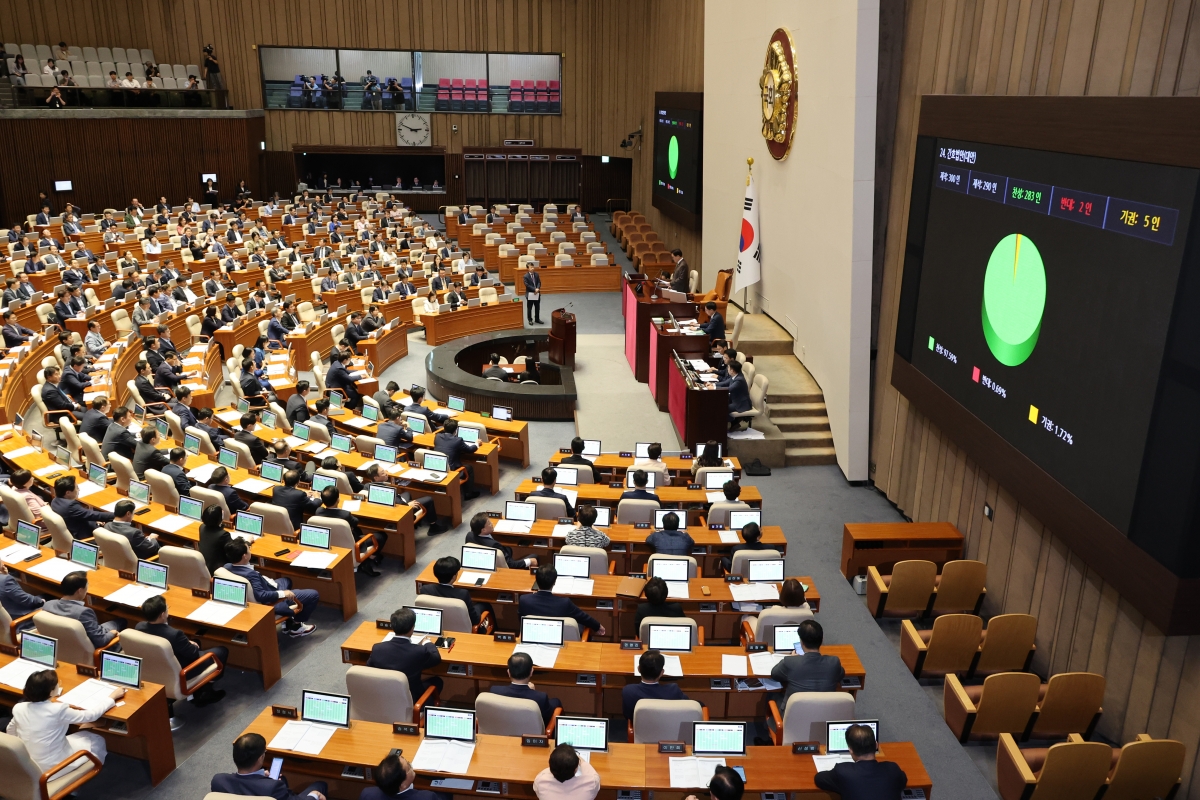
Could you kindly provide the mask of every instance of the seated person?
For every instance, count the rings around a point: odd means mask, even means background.
[[[137,623],[136,630],[165,639],[170,643],[173,653],[181,668],[185,668],[207,654],[211,654],[222,666],[228,662],[229,651],[227,647],[219,646],[206,650],[201,650],[199,645],[183,632],[170,626],[167,602],[163,596],[159,595],[148,598],[141,607],[145,621]],[[195,707],[202,707],[220,701],[227,693],[215,688],[212,683],[207,683],[195,692],[191,699]],[[210,666],[210,662],[206,661],[195,669],[198,674]],[[194,676],[189,674],[189,679]]]
[[[209,573],[213,573],[225,563],[225,547],[232,539],[223,510],[218,504],[210,504],[203,509],[199,531],[198,549],[204,559]]]
[[[220,428],[213,424],[213,409],[206,407],[202,407],[193,411],[197,421],[196,427],[207,435],[213,447],[219,449],[230,436]]]
[[[512,558],[512,548],[499,542],[493,538],[494,527],[491,519],[485,512],[478,512],[472,518],[470,524],[470,531],[465,538],[465,543],[485,547],[490,547],[499,551],[508,568],[513,569],[520,569],[539,566],[536,557],[529,557],[518,559]]]
[[[23,742],[30,758],[41,772],[48,772],[68,762],[73,754],[82,751],[90,752],[103,765],[107,752],[105,738],[99,734],[81,729],[74,733],[68,733],[71,726],[81,726],[94,723],[115,706],[116,701],[123,697],[126,689],[116,687],[106,696],[98,697],[84,709],[52,699],[63,692],[56,670],[44,669],[27,678],[21,700],[15,704],[6,732]]]
[[[399,447],[412,443],[413,435],[403,420],[400,407],[390,402],[388,406],[381,406],[386,421],[379,423],[376,436],[388,446]]]
[[[684,530],[679,530],[680,516],[684,511],[677,513],[673,512],[664,514],[662,521],[663,528],[654,532],[647,537],[645,542],[653,547],[656,553],[667,555],[682,556],[690,556],[694,545],[694,539]]]
[[[266,444],[263,440],[254,435],[253,431],[257,420],[257,415],[251,412],[247,412],[241,415],[239,422],[240,426],[234,435],[234,439],[247,447],[253,460],[256,465],[261,464],[268,456]]]
[[[509,658],[507,664],[507,672],[510,679],[510,684],[491,684],[490,692],[511,698],[532,700],[537,703],[541,712],[544,724],[548,724],[555,709],[562,709],[562,704],[558,699],[550,698],[546,692],[538,691],[532,681],[533,661],[529,654],[522,652],[514,652]]]
[[[730,557],[722,558],[721,565],[723,570],[728,573],[732,566],[732,557],[737,553],[743,551],[771,550],[776,548],[761,542],[762,535],[759,524],[751,522],[742,527],[741,536],[744,543],[734,545],[730,550]],[[726,483],[726,487],[737,484],[731,481]],[[725,495],[728,497],[728,490]]]
[[[665,659],[662,653],[656,650],[647,650],[640,655],[638,662],[638,671],[642,681],[638,683],[625,685],[622,689],[622,704],[623,714],[627,721],[632,721],[636,703],[642,699],[685,700],[689,699],[674,681],[661,682],[665,668]]]
[[[66,574],[61,583],[62,598],[48,600],[43,606],[44,611],[57,615],[77,620],[81,623],[93,647],[97,649],[105,647],[111,643],[125,626],[124,620],[118,619],[99,623],[95,610],[85,604],[88,594],[88,579],[86,571],[77,571]],[[120,651],[119,645],[111,649]]]
[[[578,519],[580,527],[573,528],[567,534],[564,544],[571,546],[592,547],[604,549],[608,548],[611,543],[610,538],[604,533],[597,530],[593,527],[598,515],[594,506],[589,504],[581,504],[578,509]]]
[[[641,469],[635,469],[633,472],[633,489],[624,491],[619,500],[635,499],[633,500],[651,500],[662,506],[656,495],[646,489],[649,480],[646,471]]]
[[[291,792],[285,778],[272,779],[264,768],[267,741],[260,733],[247,733],[240,735],[233,745],[233,759],[237,771],[233,773],[220,773],[211,778],[210,792],[259,797],[271,797],[277,800],[306,800],[310,796],[316,800],[326,800],[327,784],[322,781],[315,782],[299,794]]]
[[[483,373],[483,378],[495,378],[501,381],[507,382],[512,377],[509,372],[503,369],[500,365],[500,356],[495,353],[491,353],[489,361],[489,367]]]
[[[593,800],[598,794],[601,783],[600,776],[587,760],[580,759],[573,746],[565,743],[557,745],[550,755],[548,767],[540,772],[534,779],[533,787],[537,800]]]
[[[708,785],[708,800],[742,800],[745,784],[739,773],[733,768],[726,766],[717,766]],[[699,800],[696,795],[689,795],[683,800]]]
[[[10,488],[24,500],[30,512],[36,520],[41,518],[42,509],[51,501],[50,493],[34,481],[30,470],[20,468],[11,473],[10,480]]]
[[[817,772],[814,778],[817,789],[839,794],[842,800],[870,800],[887,797],[898,797],[906,786],[907,776],[895,762],[881,762],[876,759],[877,744],[872,729],[865,725],[852,725],[846,729],[845,737],[853,762],[835,764],[833,769]]]
[[[41,609],[45,602],[44,598],[27,593],[23,587],[14,576],[10,574],[6,565],[0,562],[0,604],[13,621]],[[27,621],[17,630],[24,630],[33,626],[32,621]]]
[[[390,623],[395,638],[373,645],[366,665],[373,668],[393,670],[404,673],[408,681],[411,697],[415,703],[429,687],[433,687],[439,694],[443,686],[442,678],[435,675],[424,677],[423,671],[437,666],[442,660],[436,645],[430,641],[417,645],[411,641],[416,619],[414,612],[408,608],[399,608],[390,615]]]
[[[273,579],[263,576],[250,565],[250,550],[245,540],[237,537],[225,545],[226,563],[223,568],[249,581],[256,602],[274,606],[276,615],[287,617],[284,627],[286,634],[295,637],[305,636],[315,631],[315,625],[308,622],[319,601],[319,595],[316,590],[308,589],[291,590],[291,579],[284,577]],[[296,604],[301,607],[297,611],[292,604]]]
[[[376,785],[364,788],[358,800],[389,800],[403,796],[404,800],[450,800],[450,795],[427,790],[414,788],[416,774],[408,760],[397,753],[389,753],[374,769],[372,773]]]
[[[326,486],[321,493],[322,507],[316,512],[320,516],[344,520],[350,527],[352,537],[356,543],[363,538],[363,532],[359,526],[357,518],[350,512],[339,507],[340,493],[336,486]],[[383,549],[388,537],[386,533],[379,531],[373,531],[368,540],[361,545],[365,550],[373,540],[377,550],[371,558],[360,563],[357,571],[372,577],[378,576],[380,573],[372,567],[371,562],[382,564],[384,556]]]
[[[601,636],[606,635],[606,629],[599,622],[582,610],[568,597],[551,592],[559,575],[552,564],[543,564],[537,569],[536,578],[537,592],[522,594],[518,601],[519,617],[534,616],[571,618],[578,622],[580,629],[586,628]]]
[[[717,310],[717,303],[710,301],[704,306],[709,315],[709,321],[698,327],[709,336],[710,341],[724,338],[725,332],[725,327],[723,317]]]
[[[585,445],[585,440],[577,436],[572,439],[570,446],[573,454],[562,459],[560,463],[564,465],[577,465],[581,467],[586,467],[591,470],[594,483],[602,483],[601,472],[596,468],[591,460],[582,455]]]
[[[156,426],[148,425],[139,432],[138,439],[132,464],[135,474],[139,480],[144,480],[144,474],[147,469],[161,470],[169,461],[167,454],[156,447],[161,441]]]
[[[454,580],[461,568],[461,562],[455,556],[445,556],[440,558],[434,563],[433,572],[438,584],[423,584],[420,589],[419,594],[462,600],[467,608],[472,626],[478,625],[484,612],[491,611],[491,606],[486,603],[477,602],[473,600],[468,589],[454,585]]]
[[[662,445],[656,442],[650,444],[647,448],[647,458],[635,458],[632,468],[658,472],[662,475],[669,474],[667,470],[667,466],[661,457],[662,451]]]
[[[729,393],[728,411],[730,426],[739,426],[739,419],[732,415],[751,410],[752,404],[749,395],[749,388],[743,373],[743,368],[741,363],[737,361],[731,361],[728,366],[730,376],[728,385]]]
[[[134,512],[137,507],[133,500],[123,499],[117,502],[114,508],[114,519],[103,527],[105,531],[119,535],[128,541],[135,556],[139,559],[148,559],[157,554],[160,548],[160,544],[156,533],[147,534],[140,528],[133,524],[133,518]]]
[[[432,409],[422,405],[427,391],[422,387],[418,387],[411,390],[409,395],[411,400],[410,405],[404,406],[403,411],[414,414],[418,414],[426,417],[432,427],[437,428],[441,427],[449,417],[438,414]]]
[[[640,631],[642,621],[647,617],[676,617],[681,618],[685,616],[682,604],[678,602],[668,602],[669,587],[665,581],[659,577],[650,578],[642,589],[647,602],[637,604],[634,631]]]
[[[298,530],[306,517],[316,513],[317,509],[321,507],[321,500],[315,497],[311,497],[307,492],[297,488],[302,474],[302,470],[288,469],[283,473],[283,486],[274,486],[271,503],[287,510],[293,530]]]
[[[785,708],[787,701],[793,693],[800,691],[831,692],[840,690],[845,672],[837,656],[820,654],[820,648],[823,642],[823,628],[814,620],[805,620],[799,624],[799,636],[802,654],[787,656],[772,669],[771,678],[784,685],[784,693],[780,708]]]
[[[113,513],[93,510],[78,499],[78,488],[74,474],[56,478],[54,485],[54,497],[51,501],[50,508],[62,517],[68,530],[74,539],[87,539],[91,537],[95,527],[113,520]]]
[[[574,516],[574,508],[569,498],[565,495],[559,492],[554,491],[557,475],[555,469],[551,467],[546,467],[541,472],[542,483],[540,488],[530,493],[529,496],[555,498],[562,500],[566,508],[565,516]]]

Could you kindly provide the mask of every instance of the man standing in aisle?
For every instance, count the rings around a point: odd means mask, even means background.
[[[673,291],[688,293],[690,280],[689,267],[682,255],[681,250],[675,249],[670,252],[675,264],[675,268],[670,281],[670,287]]]
[[[523,277],[526,293],[528,324],[543,324],[540,318],[540,290],[542,283],[540,276],[536,270],[536,265],[532,262],[526,262],[527,271]]]

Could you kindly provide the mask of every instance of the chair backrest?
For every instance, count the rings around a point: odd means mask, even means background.
[[[428,608],[434,608],[442,611],[442,626],[444,631],[452,631],[470,633],[473,628],[469,611],[464,601],[457,598],[449,598],[423,594],[418,594],[414,600],[414,606]]]
[[[557,498],[534,496],[528,496],[525,501],[535,504],[535,518],[555,520],[567,514],[567,507],[566,502]]]
[[[63,518],[48,505],[42,508],[42,519],[47,529],[51,534],[51,546],[57,553],[69,553],[74,538],[67,527]]]
[[[108,463],[107,459],[103,456],[100,444],[92,437],[88,434],[80,432],[79,436],[84,456],[90,464],[102,465],[107,467]]]
[[[16,800],[43,800],[40,784],[42,772],[29,755],[24,743],[20,738],[6,733],[0,733],[0,774],[4,774],[5,784],[5,795]],[[60,782],[57,780],[47,783],[47,790],[61,790],[62,786],[55,786]]]
[[[15,532],[17,521],[22,520],[34,524],[34,516],[23,498],[15,493],[8,485],[0,486],[0,499],[8,513],[8,519],[4,529],[10,532]]]
[[[498,302],[498,294],[496,289],[492,287],[482,287],[479,292],[479,298],[480,302],[490,304]]]
[[[238,467],[253,472],[257,470],[257,466],[249,448],[246,444],[231,437],[225,439],[224,446],[238,453]]]
[[[208,590],[211,585],[211,576],[201,553],[194,549],[165,545],[159,549],[157,562],[168,567],[168,584],[184,588]]]
[[[195,435],[200,441],[200,453],[206,455],[217,455],[218,451],[214,445],[206,432],[195,426],[189,426],[185,428],[185,433],[189,433]]]
[[[765,549],[761,550],[743,550],[734,554],[732,559],[730,573],[740,575],[744,578],[749,578],[750,562],[754,560],[775,559],[784,557],[779,551],[772,549]]]
[[[783,712],[782,744],[786,745],[799,741],[816,741],[828,745],[827,721],[855,719],[855,697],[847,692],[794,692],[789,698]]]
[[[754,635],[755,641],[765,643],[769,646],[773,643],[773,633],[776,626],[797,625],[806,620],[815,619],[812,610],[801,608],[789,608],[779,605],[765,607],[758,615]]]
[[[263,531],[268,534],[282,536],[293,536],[297,533],[292,523],[288,510],[278,506],[261,502],[255,502],[250,504],[248,511],[253,514],[260,514],[264,519]]]
[[[1036,787],[1027,800],[1092,800],[1105,782],[1112,763],[1112,751],[1110,746],[1099,742],[1069,742],[1052,745],[1047,752],[1041,769],[1038,773]]]
[[[331,532],[330,541],[331,546],[347,549],[354,553],[358,552],[349,523],[346,520],[319,516],[320,510],[317,514],[309,518],[308,524],[329,528]]]
[[[355,665],[348,669],[345,677],[347,692],[351,698],[350,718],[354,719],[389,724],[397,722],[411,723],[413,714],[413,699],[406,675],[399,671]]]
[[[338,491],[341,495],[350,496],[354,494],[346,474],[339,471],[330,470],[323,468],[318,468],[314,473],[335,479]],[[323,426],[310,426],[310,431]]]
[[[74,461],[81,461],[81,455],[82,445],[73,423],[64,416],[59,418],[59,427],[64,439]]]
[[[988,674],[996,672],[1021,671],[1025,669],[1030,653],[1033,648],[1037,629],[1037,618],[1027,614],[1005,614],[992,617],[989,621],[986,634],[983,639],[978,662],[975,670],[976,674]]]
[[[112,569],[129,572],[136,572],[138,560],[127,538],[121,535],[106,530],[98,527],[94,532],[95,540],[100,549],[105,567]]]
[[[896,563],[891,574],[885,610],[889,616],[907,615],[912,616],[923,614],[933,593],[938,569],[933,561],[908,560]]]
[[[9,645],[14,645],[18,643],[14,640],[11,633],[12,616],[0,605],[0,644]]]
[[[131,461],[124,456],[115,452],[111,452],[109,460],[116,478],[116,486],[118,490],[127,493],[130,481],[136,481],[137,477]]]
[[[703,712],[700,703],[694,700],[671,700],[641,699],[635,705],[633,718],[634,738],[636,744],[651,744],[663,741],[683,741],[688,744],[693,744],[693,727],[691,723],[703,720]]]
[[[1107,682],[1103,675],[1085,672],[1069,672],[1053,675],[1047,684],[1045,693],[1039,705],[1039,714],[1032,731],[1033,738],[1058,738],[1074,732],[1081,733],[1089,730],[1101,710]]]
[[[609,558],[607,551],[602,548],[573,545],[564,545],[559,551],[563,555],[585,556],[589,558],[589,575],[603,575],[608,573]]]
[[[1186,753],[1182,742],[1168,739],[1153,740],[1143,734],[1136,741],[1123,745],[1117,763],[1110,775],[1108,788],[1103,797],[1107,800],[1139,800],[1143,798],[1168,797],[1180,780]]]
[[[982,631],[982,619],[973,615],[957,614],[938,617],[934,622],[922,671],[929,673],[961,672],[969,669],[979,645],[980,635]]]
[[[656,553],[649,556],[646,569],[647,573],[651,574],[653,570],[653,562],[658,559],[679,559],[681,556],[676,556]],[[689,562],[688,575],[689,579],[698,577],[698,564],[696,559],[692,556],[686,556]]]
[[[535,735],[544,735],[545,729],[540,709],[535,700],[509,697],[489,692],[484,692],[476,695],[475,702],[476,717],[478,724],[478,733],[482,734],[508,736]]]
[[[168,424],[170,433],[172,438],[175,442],[182,443],[184,439],[184,435],[182,421],[179,416],[169,409],[165,411],[164,416]]]
[[[730,347],[736,350],[738,347],[744,316],[744,312],[739,312],[734,321],[732,332],[729,338]]]
[[[142,676],[144,680],[163,685],[166,689],[167,697],[172,700],[181,700],[186,698],[187,694],[180,680],[180,673],[183,666],[178,661],[173,652],[169,641],[162,637],[140,632],[129,626],[121,632],[121,646],[122,652],[142,659]]]
[[[81,622],[75,619],[56,615],[43,610],[34,613],[33,622],[37,633],[57,639],[58,643],[57,659],[61,663],[93,666],[95,661],[94,648]]]
[[[230,516],[229,508],[223,495],[219,492],[199,486],[193,486],[190,493],[190,496],[202,502],[205,508],[211,505],[219,505],[223,511],[223,518],[227,521]]]
[[[974,613],[985,587],[987,566],[983,562],[970,560],[957,560],[944,563],[932,608],[935,614],[952,613]]]
[[[1034,673],[1007,672],[990,675],[985,680],[980,698],[976,705],[978,711],[970,732],[974,736],[994,736],[1004,732],[1017,736],[1023,733],[1036,706],[1040,688],[1040,679]]]
[[[179,493],[170,477],[160,471],[147,468],[144,473],[146,481],[150,485],[153,501],[177,510],[180,500]]]
[[[283,432],[290,435],[292,432],[292,425],[288,422],[285,409],[275,402],[270,402],[269,406],[272,412],[276,413],[276,423]]]
[[[618,501],[616,524],[630,524],[650,522],[653,520],[653,513],[661,506],[657,501],[638,499],[627,499]]]
[[[649,631],[648,626],[652,624],[667,625],[688,625],[691,630],[691,640],[693,648],[699,646],[699,627],[697,622],[693,619],[685,617],[662,617],[648,616],[643,618],[638,630],[638,638],[643,642],[648,642]]]
[[[730,511],[741,511],[752,510],[748,503],[737,501],[733,502],[725,501],[720,501],[712,504],[708,511],[707,520],[708,524],[715,524],[728,525]],[[740,552],[734,555],[740,555]]]
[[[376,446],[385,444],[384,440],[363,434],[355,436],[355,446],[359,453],[369,458],[373,458],[375,453]]]

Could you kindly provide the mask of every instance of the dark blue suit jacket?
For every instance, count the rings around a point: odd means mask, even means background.
[[[299,529],[304,520],[306,514],[313,514],[321,505],[321,500],[309,497],[306,493],[293,487],[276,486],[273,492],[272,504],[286,509],[289,515],[293,529]]]
[[[448,464],[451,469],[457,469],[462,467],[462,460],[464,456],[475,453],[478,448],[474,445],[467,444],[463,439],[456,434],[440,432],[435,435],[434,450],[444,454],[448,457]]]
[[[247,580],[252,590],[256,602],[272,606],[279,602],[278,589],[273,588],[260,573],[248,565],[243,566],[226,563],[223,567],[234,574]]]
[[[566,516],[574,516],[574,509],[568,497],[561,493],[557,492],[552,488],[548,488],[544,486],[530,493],[530,496],[534,496],[561,499],[564,503],[566,507]]]
[[[396,637],[389,641],[376,644],[372,647],[367,663],[369,667],[398,671],[406,675],[414,701],[420,696],[423,684],[422,672],[441,663],[441,655],[432,641],[417,646],[406,638]]]
[[[745,379],[744,375],[738,374],[729,384],[729,412],[741,412],[750,410],[752,406],[749,396],[747,383]]]
[[[273,779],[261,772],[252,774],[222,773],[213,776],[210,785],[210,791],[246,796],[265,796],[275,798],[275,800],[301,800],[308,795],[300,795],[291,791],[285,779]]]
[[[245,502],[231,485],[210,485],[209,488],[220,493],[224,498],[231,514],[235,514],[249,508],[249,504]],[[217,442],[213,442],[215,446]]]
[[[651,492],[641,489],[626,490],[621,496],[619,500],[625,500],[629,499],[638,500],[652,500],[662,505],[656,495]]]
[[[28,594],[12,574],[2,574],[0,578],[0,603],[13,619],[26,615],[42,607],[45,599]]]
[[[714,312],[707,323],[700,327],[711,339],[724,338],[725,332],[725,327],[722,315],[718,312]]]
[[[543,718],[543,723],[549,723],[554,707],[547,693],[530,688],[526,685],[511,684],[492,684],[490,692],[511,698],[532,700],[538,704]]]
[[[413,437],[411,432],[406,430],[398,424],[389,421],[380,423],[377,429],[377,438],[382,439],[387,446],[396,447],[412,441]]]
[[[875,798],[897,798],[906,786],[906,775],[896,763],[867,760],[853,763],[844,763],[836,764],[833,770],[818,772],[815,777],[816,788],[837,793],[845,800],[875,800]]]
[[[581,627],[597,630],[600,626],[599,622],[579,608],[570,598],[542,590],[531,594],[523,594],[518,601],[519,617],[530,616],[566,617],[575,619]]]
[[[638,683],[628,684],[622,688],[622,698],[623,714],[627,720],[632,720],[634,709],[638,701],[642,699],[683,700],[689,699],[677,683],[668,681],[655,684]]]
[[[448,800],[450,795],[431,791],[413,788],[395,795],[386,793],[377,786],[368,786],[361,792],[359,800]]]
[[[55,497],[50,504],[52,509],[62,517],[73,538],[78,539],[84,539],[92,537],[94,528],[105,523],[113,521],[114,517],[112,513],[93,510],[78,500],[73,500]]]

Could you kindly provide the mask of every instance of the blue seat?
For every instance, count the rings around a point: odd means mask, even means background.
[[[392,92],[384,91],[382,94],[382,108],[386,110],[395,110],[395,105],[394,96]]]
[[[289,95],[287,101],[287,108],[298,108],[302,107],[302,93],[300,87],[292,87],[289,91]]]

